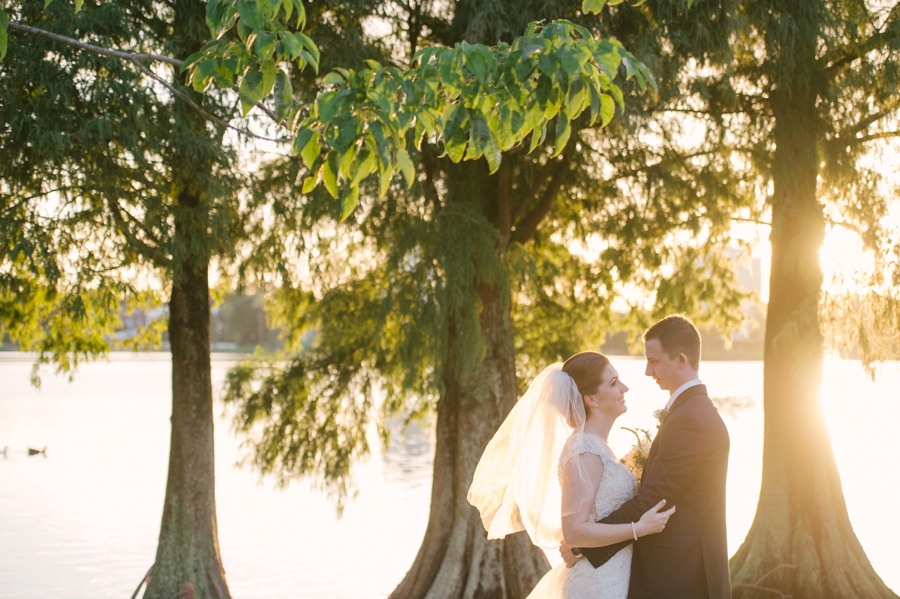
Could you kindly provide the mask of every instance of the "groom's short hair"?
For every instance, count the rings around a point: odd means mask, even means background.
[[[648,328],[642,336],[644,343],[652,339],[658,339],[664,352],[673,360],[680,352],[685,354],[690,364],[694,370],[699,370],[701,347],[701,338],[698,330],[689,318],[681,314],[674,314],[665,317]]]

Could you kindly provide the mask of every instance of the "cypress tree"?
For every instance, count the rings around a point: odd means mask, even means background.
[[[762,484],[756,517],[746,539],[731,561],[734,597],[895,597],[873,570],[850,524],[834,457],[819,404],[823,352],[826,346],[859,352],[864,364],[897,356],[900,304],[896,235],[883,220],[892,196],[881,173],[871,167],[866,159],[897,137],[900,18],[897,4],[832,1],[694,2],[689,11],[680,3],[650,1],[639,6],[619,5],[612,20],[644,21],[655,58],[646,58],[661,83],[659,101],[644,103],[638,127],[657,136],[649,143],[629,135],[619,165],[640,173],[653,162],[664,165],[681,185],[662,185],[651,190],[654,203],[682,202],[692,185],[705,189],[703,204],[744,197],[745,210],[733,214],[750,221],[764,221],[770,214],[772,258],[766,321],[764,379],[765,431]],[[841,226],[857,232],[876,257],[875,271],[862,289],[825,294],[819,252],[828,226]]]
[[[313,476],[340,500],[349,492],[351,464],[369,450],[364,430],[376,416],[373,395],[377,387],[386,392],[382,415],[436,415],[436,441],[430,518],[419,554],[393,597],[525,597],[548,568],[543,555],[522,534],[488,542],[477,513],[464,499],[478,459],[531,373],[546,364],[602,342],[603,325],[620,319],[611,307],[626,283],[658,296],[657,311],[695,308],[699,319],[715,317],[726,327],[734,324],[742,295],[734,290],[733,274],[720,252],[728,235],[728,217],[743,197],[704,204],[699,190],[665,203],[646,202],[618,183],[627,177],[604,176],[621,141],[584,121],[574,121],[566,149],[510,150],[494,174],[484,161],[455,163],[428,142],[413,156],[419,168],[410,190],[394,185],[382,202],[372,181],[362,183],[359,208],[339,227],[340,207],[321,189],[300,197],[296,192],[308,171],[300,159],[289,158],[268,164],[258,192],[272,199],[278,213],[299,215],[275,229],[250,262],[265,270],[276,247],[298,254],[299,270],[278,272],[271,305],[276,320],[285,327],[288,349],[297,349],[304,332],[315,331],[313,349],[243,364],[228,374],[225,398],[236,407],[236,424],[252,441],[251,461],[262,471],[284,482],[298,476]],[[532,20],[562,17],[580,18],[575,4],[484,2],[457,2],[445,16],[424,3],[399,14],[403,45],[393,59],[401,64],[426,44],[487,43],[510,40]],[[599,259],[582,257],[571,245],[595,236],[603,246]],[[665,166],[641,171],[648,190],[667,183]],[[642,306],[635,306],[629,324],[652,317]],[[605,36],[614,30],[583,19]],[[692,182],[667,180],[683,191]],[[674,243],[685,231],[690,241]],[[665,267],[675,267],[676,275],[665,275]]]
[[[229,110],[187,88],[179,72],[159,69],[156,82],[128,61],[81,50],[71,45],[10,29],[5,59],[0,64],[0,100],[2,184],[2,328],[24,350],[38,350],[40,362],[54,361],[63,371],[75,368],[79,360],[106,354],[122,305],[159,306],[168,290],[168,317],[145,330],[144,345],[157,345],[164,327],[168,332],[172,355],[172,427],[168,477],[157,555],[145,597],[177,597],[191,588],[196,597],[229,598],[218,548],[215,503],[212,394],[209,335],[210,312],[209,269],[212,256],[228,259],[240,234],[237,191],[240,182],[232,168],[236,155],[222,144],[224,131],[161,85],[169,85],[210,115],[228,118]],[[21,2],[5,10],[9,20],[103,47],[178,56],[198,50],[208,37],[202,1],[176,0],[171,3],[124,2],[76,3]]]

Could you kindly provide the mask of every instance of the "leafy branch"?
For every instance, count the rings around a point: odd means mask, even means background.
[[[595,40],[587,29],[565,20],[530,24],[521,38],[492,47],[462,42],[453,47],[429,46],[417,50],[407,71],[369,61],[361,72],[341,68],[323,77],[324,89],[312,105],[295,101],[288,66],[318,70],[320,54],[313,40],[301,32],[307,20],[301,0],[209,0],[205,17],[212,39],[182,63],[179,59],[109,50],[8,21],[6,13],[0,10],[0,60],[5,54],[9,26],[45,36],[95,52],[128,60],[160,82],[140,61],[157,60],[180,66],[195,91],[204,92],[211,86],[238,90],[244,116],[257,106],[290,132],[294,150],[311,172],[301,187],[304,194],[321,185],[342,204],[342,219],[346,219],[358,204],[361,181],[377,173],[380,197],[385,196],[394,175],[401,175],[409,188],[417,178],[410,152],[425,140],[443,147],[443,155],[455,162],[485,158],[492,173],[498,170],[503,152],[525,142],[530,134],[529,153],[543,143],[552,128],[553,158],[561,153],[571,136],[571,121],[590,109],[590,124],[608,125],[618,107],[624,111],[624,93],[615,82],[622,67],[626,79],[635,79],[641,91],[657,88],[648,68],[614,39]],[[599,12],[606,1],[585,0],[584,12]],[[263,105],[270,95],[274,101],[274,113]],[[180,99],[188,98],[166,85]]]
[[[444,155],[455,162],[485,158],[492,173],[499,168],[502,152],[524,142],[530,134],[530,152],[544,142],[553,121],[553,157],[561,153],[571,134],[571,121],[589,108],[592,122],[604,126],[614,117],[616,105],[624,109],[624,94],[614,80],[623,66],[626,79],[634,78],[642,90],[656,87],[647,67],[614,40],[595,40],[586,29],[563,19],[546,24],[532,23],[518,40],[493,47],[462,42],[453,47],[429,46],[417,50],[407,71],[367,61],[368,68],[358,72],[342,68],[323,77],[324,88],[312,106],[295,102],[287,69],[293,63],[301,70],[310,66],[318,72],[319,52],[312,40],[296,29],[306,24],[300,0],[249,2],[242,0],[213,0],[207,4],[207,22],[213,39],[182,66],[195,90],[204,91],[210,86],[239,87],[244,114],[272,95],[277,121],[287,127],[294,137],[293,149],[312,174],[302,183],[303,194],[320,185],[342,202],[342,218],[346,219],[358,203],[360,183],[370,175],[378,175],[380,197],[386,193],[394,174],[401,175],[409,188],[415,180],[415,167],[409,152],[425,141],[443,146]]]

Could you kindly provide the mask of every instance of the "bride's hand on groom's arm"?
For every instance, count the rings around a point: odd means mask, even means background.
[[[658,503],[643,514],[640,519],[635,525],[635,529],[638,537],[641,537],[662,532],[671,516],[676,511],[676,506],[672,506],[669,510],[661,511],[666,506],[666,500],[664,499]]]

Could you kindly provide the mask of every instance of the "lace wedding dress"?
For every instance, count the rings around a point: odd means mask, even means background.
[[[627,599],[633,547],[629,545],[600,567],[595,569],[587,559],[581,559],[570,569],[563,562],[545,575],[527,599]],[[593,453],[603,460],[604,471],[595,500],[592,515],[596,522],[607,516],[637,493],[637,482],[629,470],[622,465],[604,442],[590,434],[577,432],[568,437],[560,457],[559,468],[561,474],[567,461],[580,454]]]

